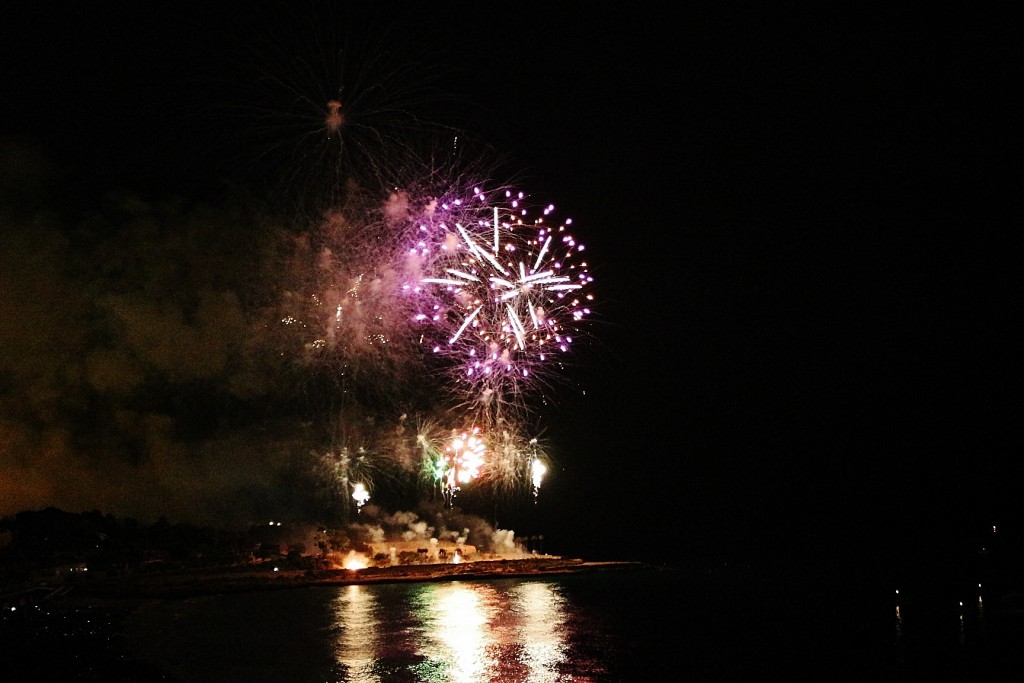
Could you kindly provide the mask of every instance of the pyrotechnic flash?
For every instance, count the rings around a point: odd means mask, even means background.
[[[370,498],[370,494],[363,483],[355,483],[352,495],[352,497],[356,504],[357,510],[361,512],[361,509]]]
[[[347,569],[357,571],[366,568],[369,564],[368,558],[364,555],[353,550],[350,550],[344,561],[343,566]]]
[[[395,463],[384,453],[362,447],[353,449],[345,445],[336,446],[325,453],[318,454],[319,464],[331,497],[343,505],[343,513],[347,516],[353,505],[358,513],[371,497],[371,491],[383,480],[393,479]],[[340,441],[362,439],[358,434],[351,434],[347,437],[339,437]]]
[[[544,475],[547,473],[547,467],[541,460],[534,458],[531,465],[531,473],[532,477],[533,493],[535,501],[538,496],[540,487],[542,483]]]
[[[477,478],[483,465],[486,446],[483,440],[479,435],[480,429],[474,426],[471,430],[453,435],[445,447],[443,464],[444,472],[441,482],[446,501],[450,506],[456,493],[461,487]]]

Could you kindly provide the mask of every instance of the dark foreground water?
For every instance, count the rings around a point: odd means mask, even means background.
[[[827,604],[815,612],[768,580],[725,567],[705,573],[658,570],[608,572],[545,578],[325,587],[201,598],[153,604],[135,614],[127,624],[136,657],[155,664],[179,681],[427,681],[660,681],[684,674],[688,680],[759,680],[776,675],[824,677],[829,680],[879,674],[882,638],[873,652],[851,639],[850,625],[838,622]],[[884,644],[892,655],[891,614]]]
[[[793,565],[757,566],[720,564],[708,569],[646,569],[551,577],[302,588],[133,603],[55,603],[4,614],[0,647],[0,681],[76,680],[153,682],[308,681],[730,681],[734,680],[913,681],[1017,681],[1024,671],[1024,603],[994,597],[972,584],[951,592],[944,581],[903,581],[898,598],[891,586],[850,566]]]

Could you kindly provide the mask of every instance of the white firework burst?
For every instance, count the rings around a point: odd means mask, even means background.
[[[452,364],[452,374],[468,402],[478,407],[510,405],[522,407],[521,397],[538,388],[570,349],[581,322],[590,312],[592,279],[582,255],[585,249],[570,232],[571,220],[553,221],[554,205],[547,205],[533,215],[526,205],[524,195],[507,189],[493,197],[476,188],[466,201],[455,198],[435,204],[421,217],[417,241],[410,254],[419,259],[423,275],[418,281],[405,285],[420,297],[415,319],[423,326],[423,341]]]

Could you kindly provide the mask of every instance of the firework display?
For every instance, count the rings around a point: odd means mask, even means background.
[[[574,341],[583,335],[593,302],[592,275],[570,218],[560,218],[553,204],[535,202],[523,191],[491,181],[457,157],[467,149],[456,136],[428,159],[415,159],[412,150],[431,147],[399,136],[401,126],[388,126],[378,139],[381,149],[358,145],[373,122],[364,101],[347,101],[342,87],[320,102],[308,101],[314,135],[302,141],[320,140],[313,170],[330,168],[326,184],[308,183],[308,191],[318,195],[303,205],[323,207],[315,215],[300,218],[280,249],[279,298],[266,305],[274,354],[306,372],[318,391],[331,386],[336,393],[331,409],[351,426],[345,438],[319,447],[323,466],[342,510],[362,510],[381,481],[425,484],[450,507],[464,486],[501,498],[537,496],[551,460],[528,431],[538,406],[553,399],[553,387],[571,361]],[[403,415],[397,427],[390,427],[393,414]]]
[[[439,472],[442,491],[446,501],[450,504],[462,485],[468,484],[479,476],[486,454],[486,446],[478,428],[474,426],[471,430],[454,434],[445,447],[444,455]]]
[[[580,365],[597,345],[590,335],[605,308],[591,226],[608,215],[564,193],[586,197],[585,175],[559,179],[558,168],[527,171],[513,155],[533,149],[546,128],[519,134],[480,114],[519,105],[521,91],[506,99],[508,82],[445,54],[461,42],[442,44],[425,37],[448,23],[425,6],[413,36],[410,13],[317,2],[318,8],[264,7],[235,18],[217,32],[217,59],[180,59],[144,40],[148,55],[185,76],[168,89],[163,70],[146,87],[164,106],[115,107],[89,121],[145,135],[134,144],[124,135],[81,137],[85,145],[43,145],[17,136],[6,141],[14,180],[0,192],[0,239],[11,264],[1,267],[6,374],[0,382],[0,450],[10,454],[4,501],[10,511],[57,503],[70,509],[103,508],[128,517],[155,514],[206,524],[236,526],[269,517],[336,527],[363,523],[383,511],[435,509],[531,526],[556,499],[556,485],[568,482],[557,462],[582,446],[575,429],[588,415],[560,402],[586,402]],[[69,198],[60,192],[60,158],[66,152],[104,159],[103,172],[82,175],[89,185]],[[536,442],[550,429],[567,435],[561,444]],[[495,96],[473,102],[483,85]]]
[[[416,242],[409,252],[423,274],[418,281],[404,285],[417,299],[415,319],[422,327],[422,336],[430,351],[447,359],[452,387],[483,422],[493,424],[511,408],[513,413],[522,411],[529,396],[540,391],[565,357],[584,318],[590,314],[592,276],[583,257],[584,248],[570,232],[571,220],[555,221],[553,204],[531,214],[523,193],[507,189],[489,194],[476,187],[466,198],[451,197],[440,203],[432,203],[416,227]]]
[[[546,397],[553,379],[561,372],[591,308],[591,278],[582,246],[570,230],[572,220],[555,220],[551,204],[532,213],[523,194],[504,189],[489,194],[475,187],[465,201],[457,197],[409,199],[394,192],[376,208],[347,206],[332,213],[313,230],[296,240],[289,267],[294,279],[284,293],[277,314],[284,341],[308,366],[346,378],[345,393],[360,398],[347,400],[345,420],[375,419],[367,406],[360,404],[372,389],[422,386],[433,401],[416,412],[435,416],[412,435],[401,425],[396,432],[365,430],[329,458],[338,486],[355,500],[357,513],[366,503],[375,478],[416,471],[416,452],[421,473],[450,507],[461,488],[479,481],[494,496],[515,497],[531,491],[535,500],[547,469],[547,457],[523,431],[534,397]],[[447,426],[461,422],[475,425],[469,429]],[[387,396],[394,403],[405,396]],[[393,458],[370,453],[395,453]]]

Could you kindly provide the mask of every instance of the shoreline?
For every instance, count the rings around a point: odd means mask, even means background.
[[[456,564],[419,564],[357,569],[329,569],[273,571],[263,568],[140,576],[84,577],[68,582],[67,597],[148,599],[153,598],[182,598],[200,595],[322,586],[452,580],[477,580],[549,576],[604,571],[616,571],[650,569],[650,564],[633,561],[585,561],[580,559],[547,556],[521,559],[491,559],[468,561]]]

